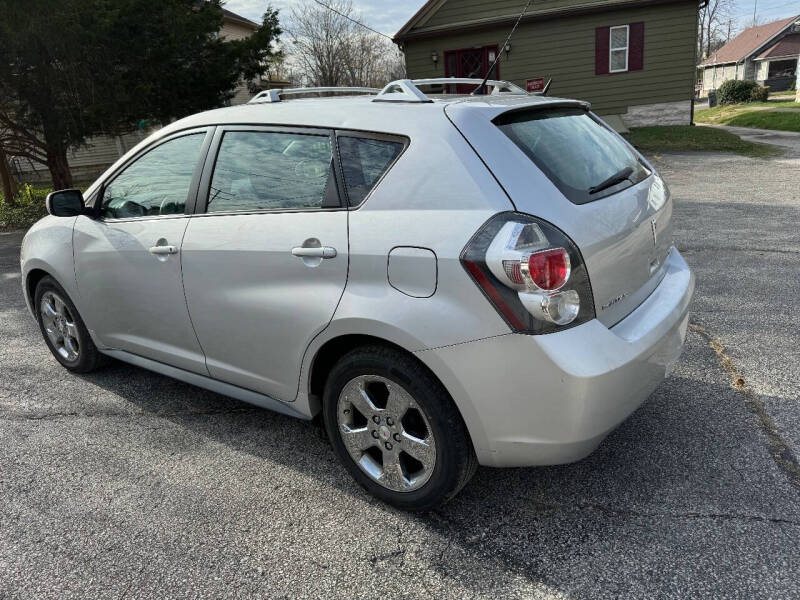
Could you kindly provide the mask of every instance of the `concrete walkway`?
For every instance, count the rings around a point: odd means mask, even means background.
[[[753,128],[728,126],[722,125],[698,124],[698,126],[719,128],[730,132],[738,136],[747,141],[770,144],[788,149],[791,155],[800,156],[800,132],[795,132],[759,129]]]

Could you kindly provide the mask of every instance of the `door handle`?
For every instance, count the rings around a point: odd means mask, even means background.
[[[166,255],[175,254],[178,252],[178,248],[173,245],[159,245],[148,248],[150,253],[156,255]]]
[[[304,258],[318,258],[329,259],[337,256],[337,251],[334,247],[322,246],[320,247],[296,247],[291,250],[293,256]]]

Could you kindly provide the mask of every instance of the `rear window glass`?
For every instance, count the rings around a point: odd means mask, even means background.
[[[397,141],[382,140],[370,138],[343,136],[339,135],[338,141],[343,173],[348,196],[351,205],[357,205],[363,202],[365,198],[404,149],[404,143]]]
[[[647,178],[650,173],[630,148],[615,134],[588,112],[579,108],[559,108],[516,112],[504,115],[495,120],[495,124],[539,167],[570,201],[577,204],[583,204],[618,192]]]
[[[209,193],[207,212],[315,209],[338,205],[338,200],[335,196],[335,180],[332,164],[332,150],[330,136],[258,131],[232,131],[225,133],[219,150]],[[334,196],[334,203],[325,201]]]

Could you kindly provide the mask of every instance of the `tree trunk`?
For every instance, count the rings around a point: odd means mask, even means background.
[[[2,145],[0,145],[0,180],[2,180],[3,196],[6,204],[13,207],[16,203],[17,185],[11,172],[8,163],[6,152]]]
[[[71,172],[68,164],[66,149],[62,146],[55,148],[47,147],[47,165],[50,172],[54,191],[57,190],[71,188],[73,184]]]

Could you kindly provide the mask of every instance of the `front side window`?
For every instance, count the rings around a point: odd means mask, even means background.
[[[610,27],[609,32],[610,37],[609,42],[609,73],[628,71],[629,33],[629,25]]]
[[[650,172],[627,145],[615,134],[588,112],[580,108],[556,108],[511,112],[493,121],[545,174],[571,202],[578,204],[583,204],[618,192],[647,178]]]
[[[126,168],[104,188],[100,215],[104,218],[132,218],[179,214],[183,214],[191,185],[194,171],[200,156],[205,133],[196,133],[172,139],[152,149]]]
[[[354,206],[361,204],[369,193],[403,150],[405,144],[401,142],[360,137],[340,136],[338,138],[338,143],[345,183],[350,204]]]
[[[208,199],[207,212],[253,211],[307,209],[339,206],[332,163],[332,150],[330,136],[258,131],[229,131],[224,134],[216,161]]]

